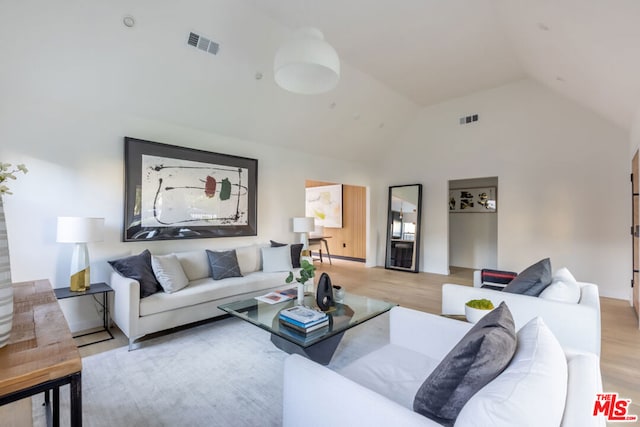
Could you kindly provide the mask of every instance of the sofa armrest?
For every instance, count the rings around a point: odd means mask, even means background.
[[[110,285],[114,292],[114,304],[112,316],[113,320],[125,335],[131,340],[137,338],[137,320],[140,315],[140,286],[137,280],[125,277],[113,270],[110,277]]]
[[[603,427],[607,424],[603,415],[593,416],[594,405],[597,394],[603,393],[599,358],[594,354],[574,351],[565,349],[565,353],[567,360],[568,373],[567,396],[561,427]]]
[[[401,307],[394,307],[390,313],[390,340],[391,344],[397,345],[423,354],[435,360],[441,360],[453,348],[472,326],[472,324],[436,315]]]
[[[485,298],[492,301],[495,306],[499,305],[503,301],[507,303],[514,318],[516,329],[520,328],[533,318],[538,316],[543,318],[546,324],[563,346],[600,355],[600,318],[599,305],[594,307],[591,300],[595,291],[597,295],[597,288],[592,288],[583,289],[583,295],[590,295],[586,298],[592,303],[586,301],[574,304],[543,299],[535,297],[453,284],[444,284],[442,288],[442,314],[464,315],[464,305],[468,300]]]
[[[482,286],[482,282],[481,275],[482,274],[481,270],[474,270],[473,275],[473,286],[479,288]]]
[[[369,426],[439,426],[439,424],[372,391],[329,369],[298,355],[294,354],[285,359],[283,393],[283,427],[312,426],[323,427],[327,425],[340,426],[364,425]]]

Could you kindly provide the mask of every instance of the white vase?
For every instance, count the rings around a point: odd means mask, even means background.
[[[491,309],[480,309],[469,307],[469,306],[465,304],[465,314],[466,318],[469,323],[476,323],[483,317],[491,311]]]
[[[301,283],[298,283],[297,286],[297,304],[300,305],[304,305],[305,285]]]
[[[0,348],[5,346],[8,343],[12,326],[13,312],[13,291],[10,270],[10,265],[8,241],[6,225],[3,207],[2,195],[0,198]]]

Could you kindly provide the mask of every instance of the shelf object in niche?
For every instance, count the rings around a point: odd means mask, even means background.
[[[451,189],[449,192],[449,212],[462,212],[467,213],[472,212],[495,213],[497,209],[496,187],[481,187],[477,188]]]

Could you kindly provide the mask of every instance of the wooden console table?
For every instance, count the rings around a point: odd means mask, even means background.
[[[48,279],[13,284],[14,296],[14,312],[11,336],[8,345],[0,349],[0,406],[40,393],[45,392],[45,404],[49,405],[49,390],[53,390],[53,426],[59,426],[59,387],[70,383],[70,416],[71,426],[78,427],[82,426],[81,383],[81,374],[82,362],[78,350]]]

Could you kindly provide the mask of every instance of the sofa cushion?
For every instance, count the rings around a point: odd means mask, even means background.
[[[455,422],[465,426],[513,426],[515,420],[529,420],[530,424],[545,426],[560,425],[563,415],[567,390],[567,361],[563,350],[555,337],[541,319],[537,317],[528,322],[517,334],[517,349],[511,362],[501,374],[474,395],[463,408]]]
[[[503,292],[507,292],[533,296],[538,296],[552,281],[550,258],[545,258],[530,266],[519,274],[504,288]]]
[[[184,272],[188,279],[191,281],[202,279],[210,276],[210,268],[208,258],[206,252],[203,250],[196,250],[194,251],[179,252],[174,253],[180,262]]]
[[[214,280],[210,277],[193,281],[185,288],[178,292],[171,294],[160,292],[140,301],[140,316],[146,316],[192,306],[231,297],[237,300],[247,298],[246,294],[254,292],[264,293],[268,290],[274,290],[284,285],[285,276],[281,273],[271,273],[255,272],[243,277],[235,277],[218,280]]]
[[[500,374],[509,363],[516,349],[516,336],[514,322],[507,305],[503,302],[495,309],[478,321],[444,358],[419,388],[414,400],[413,410],[445,426],[452,426],[462,408],[475,393]]]
[[[293,268],[300,268],[301,253],[303,246],[302,242],[298,244],[290,244],[291,252],[291,262]],[[275,241],[271,240],[271,247],[280,247],[288,245],[284,243],[279,243]]]
[[[232,277],[241,277],[241,274],[235,250],[219,251],[215,251],[205,250],[209,261],[211,276],[214,280],[220,280]]]
[[[179,261],[175,254],[168,254],[170,255],[158,256],[152,256],[151,261],[154,274],[164,291],[168,293],[173,293],[187,286],[189,281],[183,270]]]
[[[140,285],[140,298],[145,298],[153,294],[162,290],[162,288],[158,282],[153,272],[151,264],[151,255],[148,250],[144,250],[141,254],[135,255],[108,262],[114,269],[124,276],[138,281]]]
[[[358,359],[353,363],[338,370],[340,374],[359,384],[384,396],[409,409],[413,407],[414,398],[424,379],[426,374],[431,373],[440,360],[430,358],[423,354],[398,345],[389,344]]]
[[[289,245],[279,247],[270,247],[262,248],[263,268],[263,272],[287,272],[292,269],[291,252]]]
[[[539,296],[540,298],[569,303],[578,303],[580,299],[581,293],[580,287],[575,279],[567,268],[563,267],[554,273],[551,284],[546,288],[542,292]]]

